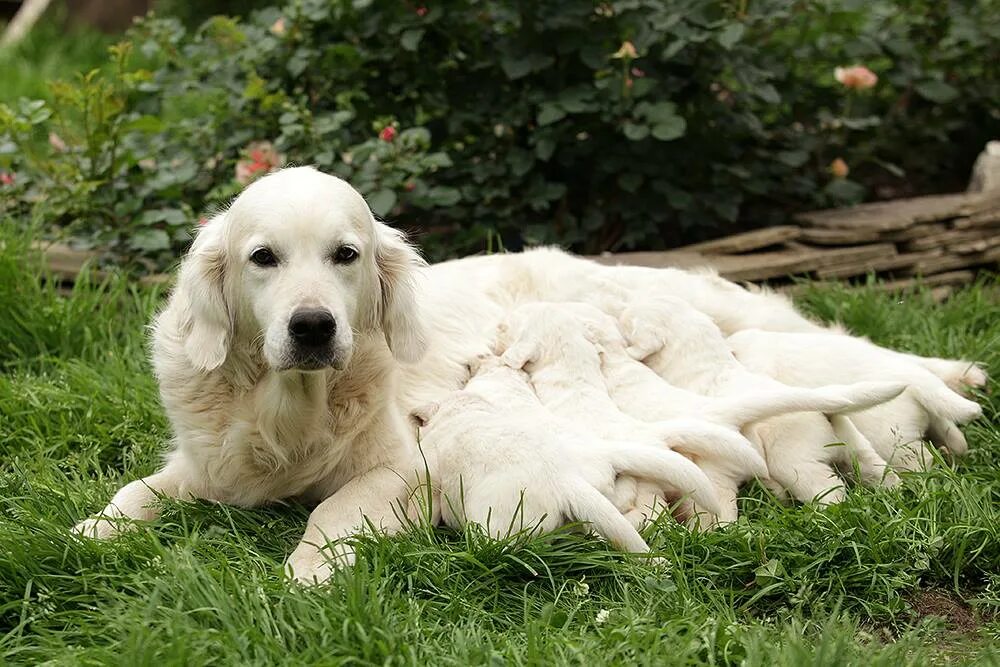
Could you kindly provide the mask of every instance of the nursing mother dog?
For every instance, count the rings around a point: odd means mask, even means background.
[[[748,327],[795,331],[811,325],[784,302],[749,292],[708,274],[604,267],[552,250],[463,259],[428,268],[400,233],[375,220],[361,195],[344,181],[309,168],[287,168],[254,182],[227,209],[203,226],[181,265],[175,289],[152,327],[152,361],[174,437],[159,471],[123,486],[99,514],[76,525],[77,534],[108,539],[139,521],[158,516],[157,496],[203,499],[251,508],[289,497],[316,504],[299,544],[287,559],[288,572],[305,583],[325,580],[335,565],[350,563],[354,555],[340,540],[368,523],[390,532],[400,528],[400,506],[408,496],[407,476],[418,457],[416,434],[407,417],[411,411],[461,389],[469,378],[469,360],[491,352],[498,322],[517,304],[545,300],[579,300],[607,280],[629,290],[644,289],[683,297],[714,319],[727,334]],[[939,359],[930,365],[953,375],[963,364]]]

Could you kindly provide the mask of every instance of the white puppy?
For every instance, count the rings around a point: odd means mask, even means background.
[[[617,475],[633,475],[680,494],[689,494],[704,506],[717,510],[708,480],[694,464],[672,451],[601,439],[552,416],[539,402],[522,371],[512,369],[493,356],[479,358],[468,386],[412,413],[422,427],[420,438],[430,475],[432,520],[443,519],[447,525],[458,528],[467,522],[479,523],[497,538],[522,529],[552,530],[570,521],[586,522],[612,543],[631,552],[647,552],[649,547],[609,500]]]
[[[921,365],[913,364],[909,356],[884,350],[863,339],[829,333],[784,333],[755,330],[746,330],[730,336],[728,341],[738,359],[748,367],[776,378],[785,383],[801,386],[814,386],[847,378],[859,379],[876,378],[906,382],[910,387],[900,397],[883,405],[852,414],[850,418],[881,455],[894,466],[906,470],[923,469],[933,461],[921,441],[928,433],[932,440],[956,454],[967,452],[967,441],[955,424],[964,424],[980,416],[982,407],[952,390],[944,381]]]
[[[625,308],[622,315],[622,328],[631,345],[630,353],[672,384],[708,395],[739,396],[766,390],[787,391],[788,387],[765,375],[751,372],[732,355],[721,332],[709,318],[681,299],[661,297],[644,299]],[[895,484],[898,480],[868,442],[844,420],[838,419],[834,425],[821,413],[798,413],[772,417],[755,422],[744,429],[744,434],[763,449],[771,479],[801,501],[838,502],[843,498],[844,490],[833,466],[849,471],[856,463],[863,482]],[[899,395],[906,385],[899,383],[857,387],[859,394],[852,396],[853,408],[869,407]]]
[[[415,311],[415,280],[424,262],[397,232],[375,220],[363,198],[345,182],[308,168],[285,169],[251,184],[225,212],[206,223],[180,268],[176,289],[153,326],[153,362],[163,402],[175,432],[173,446],[161,471],[123,487],[98,517],[81,522],[75,531],[88,536],[110,537],[127,525],[127,520],[156,518],[155,495],[201,498],[249,507],[289,497],[320,503],[311,515],[302,540],[287,562],[292,574],[307,581],[329,576],[327,543],[357,532],[367,520],[390,531],[399,527],[393,506],[406,498],[406,486],[394,467],[408,464],[415,449],[412,431],[395,404],[397,361],[417,361],[424,347],[423,323]]]
[[[524,304],[512,311],[501,326],[498,343],[504,362],[515,368],[527,370],[533,387],[544,405],[555,413],[603,437],[625,438],[659,446],[667,446],[698,462],[712,481],[722,506],[724,518],[729,518],[739,482],[754,476],[767,474],[764,461],[745,438],[736,431],[689,414],[657,422],[643,422],[622,412],[611,398],[601,368],[601,361],[593,340],[596,329],[586,318],[600,318],[601,314],[583,304],[543,303]],[[621,510],[634,522],[638,522],[657,508],[634,504],[633,490],[627,485],[619,488],[616,499]],[[719,518],[717,514],[703,518],[709,522]],[[702,509],[695,505],[692,509],[697,513]]]

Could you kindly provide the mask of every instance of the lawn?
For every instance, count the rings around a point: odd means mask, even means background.
[[[958,463],[944,461],[930,473],[910,474],[898,490],[853,489],[846,503],[826,510],[780,504],[758,487],[747,488],[739,522],[723,530],[694,535],[667,521],[646,530],[646,538],[670,563],[660,570],[609,550],[596,539],[567,534],[493,542],[470,530],[464,534],[418,525],[400,537],[361,539],[358,564],[319,589],[300,589],[281,580],[281,562],[297,541],[308,511],[292,504],[251,511],[199,502],[166,502],[163,518],[109,544],[77,539],[67,532],[73,522],[101,508],[120,483],[152,472],[170,436],[145,356],[145,324],[162,296],[113,278],[102,285],[80,284],[66,297],[40,279],[22,240],[6,234],[0,244],[0,634],[0,662],[14,664],[428,664],[629,664],[866,665],[997,664],[1000,659],[1000,437],[997,397],[984,396],[987,417],[967,429],[972,452]],[[923,292],[889,296],[870,290],[813,285],[801,299],[809,311],[901,349],[982,358],[994,375],[1000,374],[1000,279],[985,278],[938,306]]]

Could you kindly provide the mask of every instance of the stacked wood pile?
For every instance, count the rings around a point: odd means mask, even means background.
[[[765,228],[668,251],[607,254],[591,258],[603,263],[685,268],[712,267],[725,277],[736,281],[767,281],[780,287],[796,275],[828,280],[861,278],[875,272],[885,289],[898,290],[918,283],[937,289],[937,296],[945,296],[951,287],[972,281],[976,268],[995,268],[1000,261],[1000,192],[985,194],[949,194],[866,204],[850,208],[811,212],[800,215],[796,224]],[[92,251],[76,250],[59,243],[41,244],[49,270],[62,281],[72,282],[84,266],[97,258]],[[146,284],[168,283],[169,275],[153,274],[140,280]]]
[[[603,263],[684,267],[710,266],[731,280],[782,282],[792,276],[832,279],[860,278],[873,273],[884,279],[886,289],[899,289],[918,282],[932,286],[961,284],[971,280],[977,268],[995,267],[1000,261],[1000,192],[939,195],[865,204],[849,208],[810,212],[799,215],[795,224],[771,227],[662,252],[607,254],[594,258]]]

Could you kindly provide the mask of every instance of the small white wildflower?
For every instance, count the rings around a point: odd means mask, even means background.
[[[574,586],[573,591],[576,595],[583,597],[589,595],[589,585],[582,579],[578,582],[574,582]]]
[[[607,621],[610,613],[607,609],[600,609],[597,614],[595,618],[595,624],[600,625]]]

